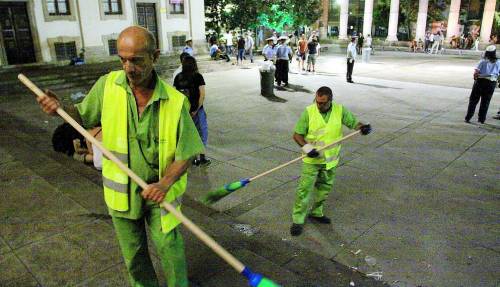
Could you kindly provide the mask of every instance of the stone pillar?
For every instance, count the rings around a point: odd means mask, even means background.
[[[371,35],[372,28],[373,10],[373,0],[365,0],[364,14],[363,21],[363,34],[365,38],[369,33]]]
[[[399,0],[391,0],[390,13],[389,24],[388,31],[388,35],[386,40],[391,42],[398,41],[397,36],[398,25],[399,9]]]
[[[340,0],[340,8],[339,35],[339,39],[347,39],[347,32],[348,18],[348,14],[349,0]]]
[[[448,40],[452,38],[451,37],[455,35],[458,36],[458,23],[460,8],[461,0],[451,0],[447,27],[447,33],[446,37]]]
[[[423,42],[424,41],[426,30],[426,24],[428,8],[428,0],[419,0],[419,7],[417,21],[416,33],[415,37],[417,41],[421,38]]]
[[[496,0],[486,0],[484,8],[483,16],[481,26],[480,34],[480,38],[481,42],[486,43],[489,41],[491,33],[496,5]]]
[[[328,25],[329,5],[329,0],[322,0],[322,13],[321,17],[319,21],[319,34],[320,38],[327,38]]]

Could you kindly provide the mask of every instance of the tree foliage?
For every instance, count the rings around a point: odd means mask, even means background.
[[[309,25],[315,22],[321,16],[321,0],[224,0],[205,0],[205,13],[207,20],[207,28],[215,30],[219,33],[223,29],[233,29],[237,28],[244,29],[251,29],[261,25],[273,29],[280,31],[287,27],[290,28],[303,25]]]

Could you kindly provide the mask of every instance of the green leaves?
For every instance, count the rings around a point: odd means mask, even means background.
[[[292,29],[300,25],[309,25],[318,20],[321,14],[321,4],[320,0],[205,0],[205,6],[207,22],[206,24],[208,28],[220,32],[222,26],[229,30],[237,28],[244,29],[252,29],[262,25],[275,30],[280,31],[287,29]]]

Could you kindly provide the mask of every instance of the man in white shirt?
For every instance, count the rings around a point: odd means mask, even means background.
[[[350,42],[347,48],[347,75],[346,73],[347,82],[352,83],[353,83],[352,78],[352,74],[355,60],[357,56],[356,45],[356,38],[352,37]]]
[[[231,31],[230,31],[224,35],[224,38],[226,42],[226,51],[227,55],[232,55],[233,41],[233,36]]]
[[[282,81],[285,87],[289,86],[288,85],[288,78],[289,62],[292,57],[292,51],[290,47],[286,43],[287,37],[282,35],[279,39],[280,44],[278,46],[276,50],[276,70],[275,75],[278,86],[281,86]]]
[[[182,52],[188,53],[189,55],[194,57],[194,51],[192,45],[192,38],[188,38],[187,40],[186,38],[185,44],[186,42],[186,46],[183,48]]]
[[[251,63],[253,63],[253,53],[254,41],[252,35],[251,37],[251,32],[247,32],[246,34],[245,43],[245,50],[248,55],[249,55]]]

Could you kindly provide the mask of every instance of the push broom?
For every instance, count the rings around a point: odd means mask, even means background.
[[[162,207],[171,213],[185,225],[189,231],[190,231],[224,260],[230,265],[239,273],[246,277],[250,286],[255,287],[278,287],[280,286],[269,279],[264,277],[260,274],[252,272],[251,269],[244,265],[237,259],[220,245],[212,238],[186,217],[169,203],[163,202]],[[94,145],[100,149],[107,158],[111,160],[123,171],[143,189],[147,188],[148,184],[139,177],[125,165],[112,153],[102,146],[102,144],[93,137],[70,116],[63,109],[59,107],[56,112],[71,125],[81,134]],[[18,79],[34,93],[38,97],[47,97],[47,95],[25,76],[22,74],[18,74]]]
[[[210,192],[202,198],[202,202],[206,204],[212,204],[216,202],[235,191],[239,189],[244,187],[251,182],[257,179],[265,176],[273,172],[305,158],[307,156],[306,154],[299,157],[269,170],[250,178],[245,178],[235,182],[229,183],[218,189]],[[355,135],[359,134],[361,132],[358,130],[345,136],[323,147],[317,149],[317,151],[320,151],[340,143]]]

